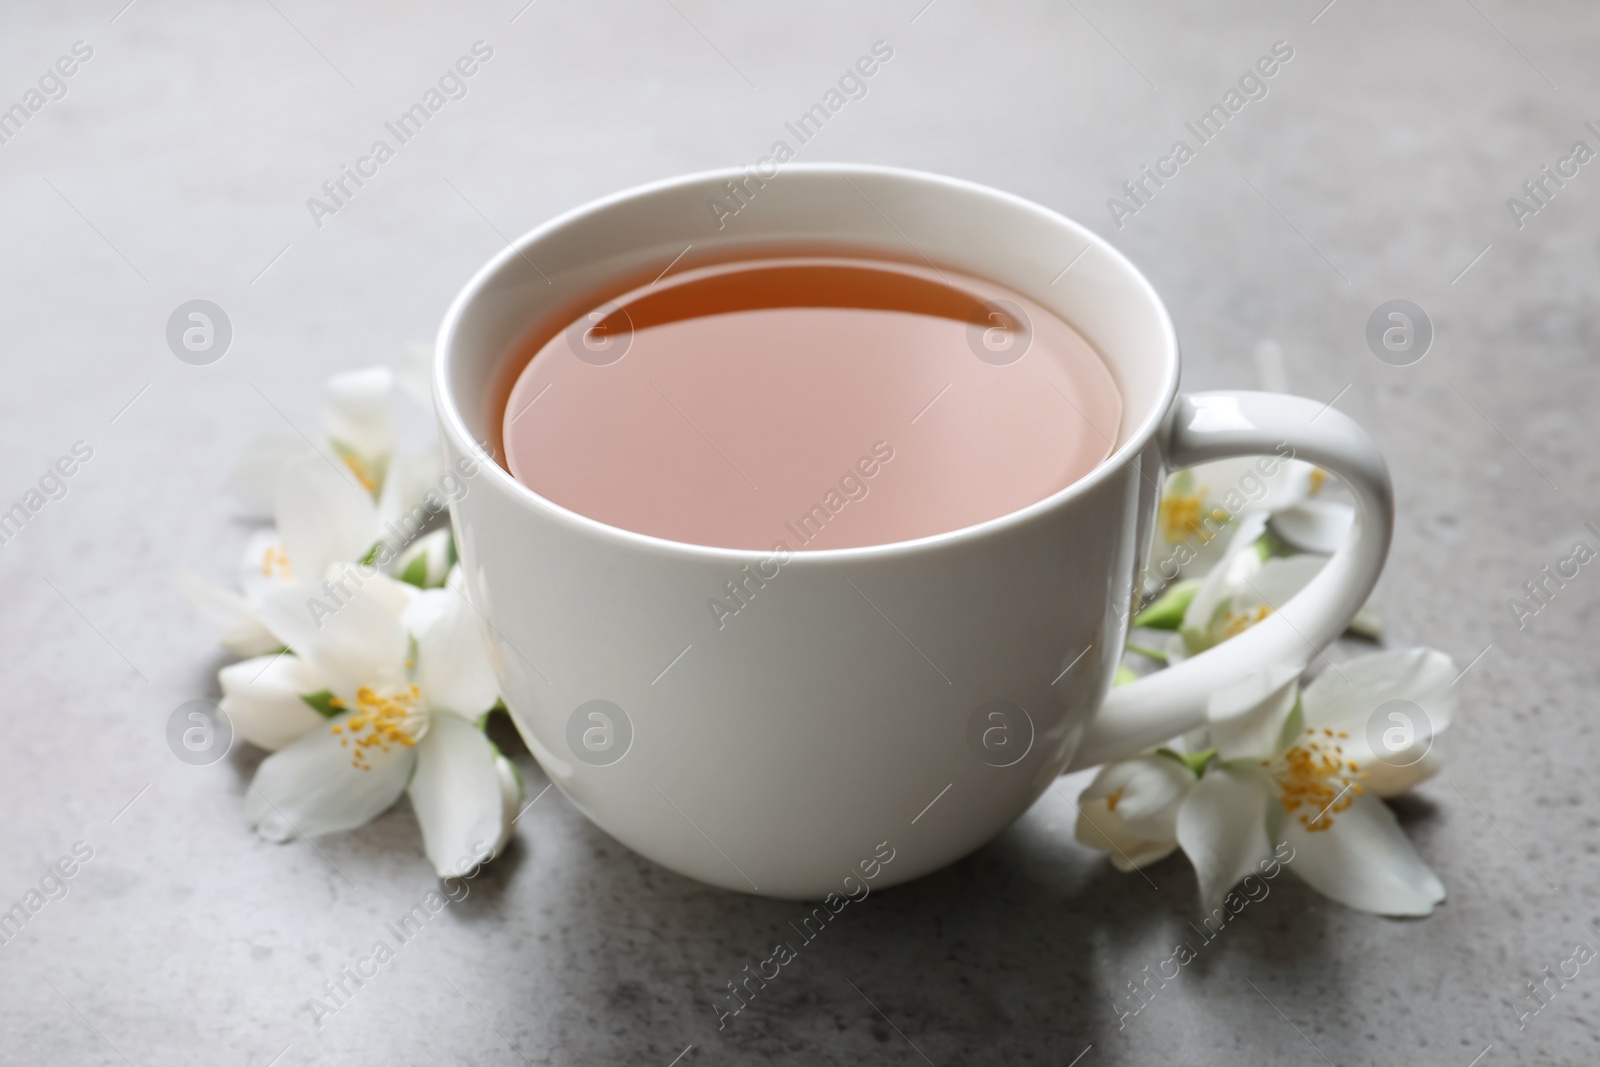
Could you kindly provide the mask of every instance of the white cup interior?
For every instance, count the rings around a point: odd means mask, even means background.
[[[486,266],[459,295],[440,329],[438,378],[443,414],[473,441],[498,446],[505,394],[517,369],[510,363],[531,329],[563,325],[601,300],[649,281],[681,255],[683,266],[769,253],[773,249],[857,254],[944,266],[998,282],[1038,302],[1072,324],[1106,360],[1120,387],[1125,409],[1111,463],[1142,447],[1166,411],[1177,383],[1177,345],[1169,316],[1153,288],[1123,255],[1081,225],[1019,197],[975,184],[921,172],[838,164],[794,164],[767,179],[733,170],[688,175],[617,194],[554,219],[528,234]],[[731,181],[746,202],[732,218],[711,209],[712,201],[736,206]]]

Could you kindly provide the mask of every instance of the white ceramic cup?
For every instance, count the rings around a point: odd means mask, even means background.
[[[942,264],[1016,289],[1072,324],[1107,360],[1126,406],[1114,453],[1081,481],[1012,514],[950,533],[894,544],[796,553],[779,563],[771,553],[681,544],[608,526],[544,499],[487,462],[451,516],[465,576],[491,642],[503,696],[520,731],[551,780],[593,821],[632,849],[675,871],[717,886],[778,897],[817,899],[873,872],[878,887],[932,872],[986,843],[1028,808],[1063,771],[1130,754],[1200,724],[1209,692],[1271,662],[1308,659],[1346,627],[1379,577],[1392,531],[1392,491],[1385,463],[1366,433],[1338,411],[1307,399],[1251,392],[1178,393],[1179,343],[1162,300],[1128,260],[1084,226],[1016,196],[951,178],[884,167],[794,164],[764,180],[734,170],[689,175],[624,192],[560,216],[523,237],[474,276],[447,312],[436,344],[435,395],[446,462],[472,461],[484,441],[498,450],[508,362],[533,323],[648,281],[692,245],[687,264],[786,247]],[[1170,470],[1222,457],[1275,453],[1283,446],[1341,477],[1358,506],[1351,537],[1306,589],[1242,635],[1145,680],[1111,689],[1163,479]],[[706,602],[752,572],[766,577],[737,623],[719,630]],[[735,218],[719,217],[708,201],[730,202],[730,181],[748,203]]]

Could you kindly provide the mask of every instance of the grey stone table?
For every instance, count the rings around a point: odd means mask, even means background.
[[[10,1063],[694,1063],[1471,1064],[1594,1062],[1597,970],[1585,967],[1520,1024],[1511,1006],[1532,979],[1599,939],[1594,628],[1600,581],[1587,567],[1520,626],[1506,603],[1580,539],[1597,546],[1595,412],[1600,399],[1600,164],[1586,165],[1534,201],[1522,189],[1582,141],[1600,149],[1599,13],[1590,4],[1491,0],[977,4],[972,0],[719,6],[706,0],[482,0],[445,4],[76,0],[0,12],[0,107],[23,106],[0,131],[0,509],[11,507],[78,441],[93,455],[1,550],[0,904],[23,899],[63,857],[75,874],[0,950],[0,1060]],[[435,884],[405,804],[358,833],[273,847],[247,831],[240,799],[257,758],[242,749],[204,769],[178,762],[163,737],[174,707],[216,693],[214,631],[176,591],[181,569],[229,579],[247,529],[223,489],[234,456],[257,433],[314,427],[327,374],[384,361],[430,333],[457,286],[511,236],[597,195],[670,174],[755,159],[879,39],[894,57],[800,155],[928,168],[1004,187],[1086,221],[1126,250],[1162,290],[1183,332],[1188,387],[1266,384],[1332,402],[1373,428],[1392,461],[1401,508],[1393,559],[1376,598],[1395,644],[1430,643],[1466,666],[1460,724],[1440,745],[1447,769],[1398,810],[1451,896],[1432,919],[1397,923],[1349,912],[1285,877],[1122,1029],[1110,1001],[1186,934],[1195,885],[1181,858],[1126,877],[1072,841],[1072,802],[1054,790],[997,841],[947,870],[873,897],[838,923],[720,1033],[710,996],[762,954],[800,906],[711,890],[663,871],[606,838],[552,790],[518,823],[513,849],[319,1029],[306,1003]],[[494,53],[447,106],[332,215],[306,205],[479,39]],[[1136,211],[1107,206],[1279,40],[1293,60]],[[1424,307],[1436,331],[1426,359],[1402,368],[1376,360],[1363,335],[1372,309],[1399,297]],[[226,358],[202,368],[175,360],[163,336],[172,309],[195,297],[218,302],[234,326]],[[547,780],[521,751],[532,791]]]

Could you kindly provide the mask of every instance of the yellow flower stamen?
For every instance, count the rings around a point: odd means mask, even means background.
[[[1201,502],[1197,495],[1179,495],[1165,497],[1160,503],[1160,513],[1166,540],[1175,543],[1185,540],[1198,528],[1201,512]]]
[[[1106,805],[1109,812],[1114,813],[1123,796],[1124,788],[1120,787],[1104,798]]]
[[[1269,605],[1261,604],[1254,609],[1239,613],[1229,611],[1224,614],[1224,637],[1230,637],[1236,636],[1257,623],[1262,621],[1272,614],[1273,609]]]
[[[354,745],[351,765],[364,770],[372,770],[368,756],[372,748],[387,754],[395,744],[411,748],[417,743],[425,722],[420,705],[421,692],[417,685],[406,687],[388,687],[381,691],[363,685],[356,693],[356,710],[343,725]],[[335,724],[329,728],[334,735],[342,732],[341,725]],[[347,745],[347,739],[341,736],[341,745]]]
[[[1168,495],[1161,500],[1159,508],[1164,536],[1169,543],[1180,543],[1194,536],[1203,545],[1209,543],[1216,535],[1216,531],[1231,518],[1230,513],[1224,508],[1214,507],[1206,514],[1200,494]],[[1216,524],[1215,528],[1208,528],[1206,524],[1207,519]]]
[[[1326,472],[1320,468],[1313,468],[1309,475],[1310,483],[1309,494],[1314,496],[1320,493],[1328,476]]]
[[[260,568],[263,577],[274,578],[285,581],[293,581],[294,573],[285,549],[280,544],[271,544],[264,549]]]
[[[1318,738],[1318,730],[1307,729],[1300,743],[1292,746],[1275,761],[1262,761],[1279,788],[1281,804],[1286,812],[1299,812],[1297,819],[1310,832],[1326,831],[1334,824],[1333,816],[1348,809],[1364,790],[1359,781],[1369,776],[1361,771],[1357,762],[1343,757],[1342,747]],[[1325,729],[1321,732],[1328,737],[1335,736],[1333,731]]]
[[[352,451],[341,451],[341,457],[357,479],[369,493],[375,493],[377,488],[377,481],[376,474],[366,460]]]

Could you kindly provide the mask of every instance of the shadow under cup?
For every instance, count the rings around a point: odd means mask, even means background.
[[[503,252],[470,282],[449,310],[439,335],[434,391],[447,463],[478,466],[451,515],[465,577],[490,641],[503,696],[525,740],[553,781],[590,818],[629,847],[680,873],[725,888],[807,900],[907,880],[956,860],[1003,830],[1058,776],[1111,683],[1162,471],[1154,439],[1176,392],[1177,346],[1168,315],[1146,280],[1115,250],[1080,225],[1012,195],[935,175],[868,167],[795,164],[764,180],[732,171],[693,175],[613,196],[551,221]],[[854,256],[946,267],[1005,285],[1068,321],[1107,362],[1123,398],[1123,421],[1113,454],[1090,474],[1050,497],[993,521],[911,542],[790,554],[686,545],[610,527],[540,498],[484,455],[500,456],[500,425],[525,338],[572,322],[606,296],[647,284],[680,255],[680,268],[772,254]],[[730,181],[743,191],[745,207],[733,218],[710,205],[730,202]]]

